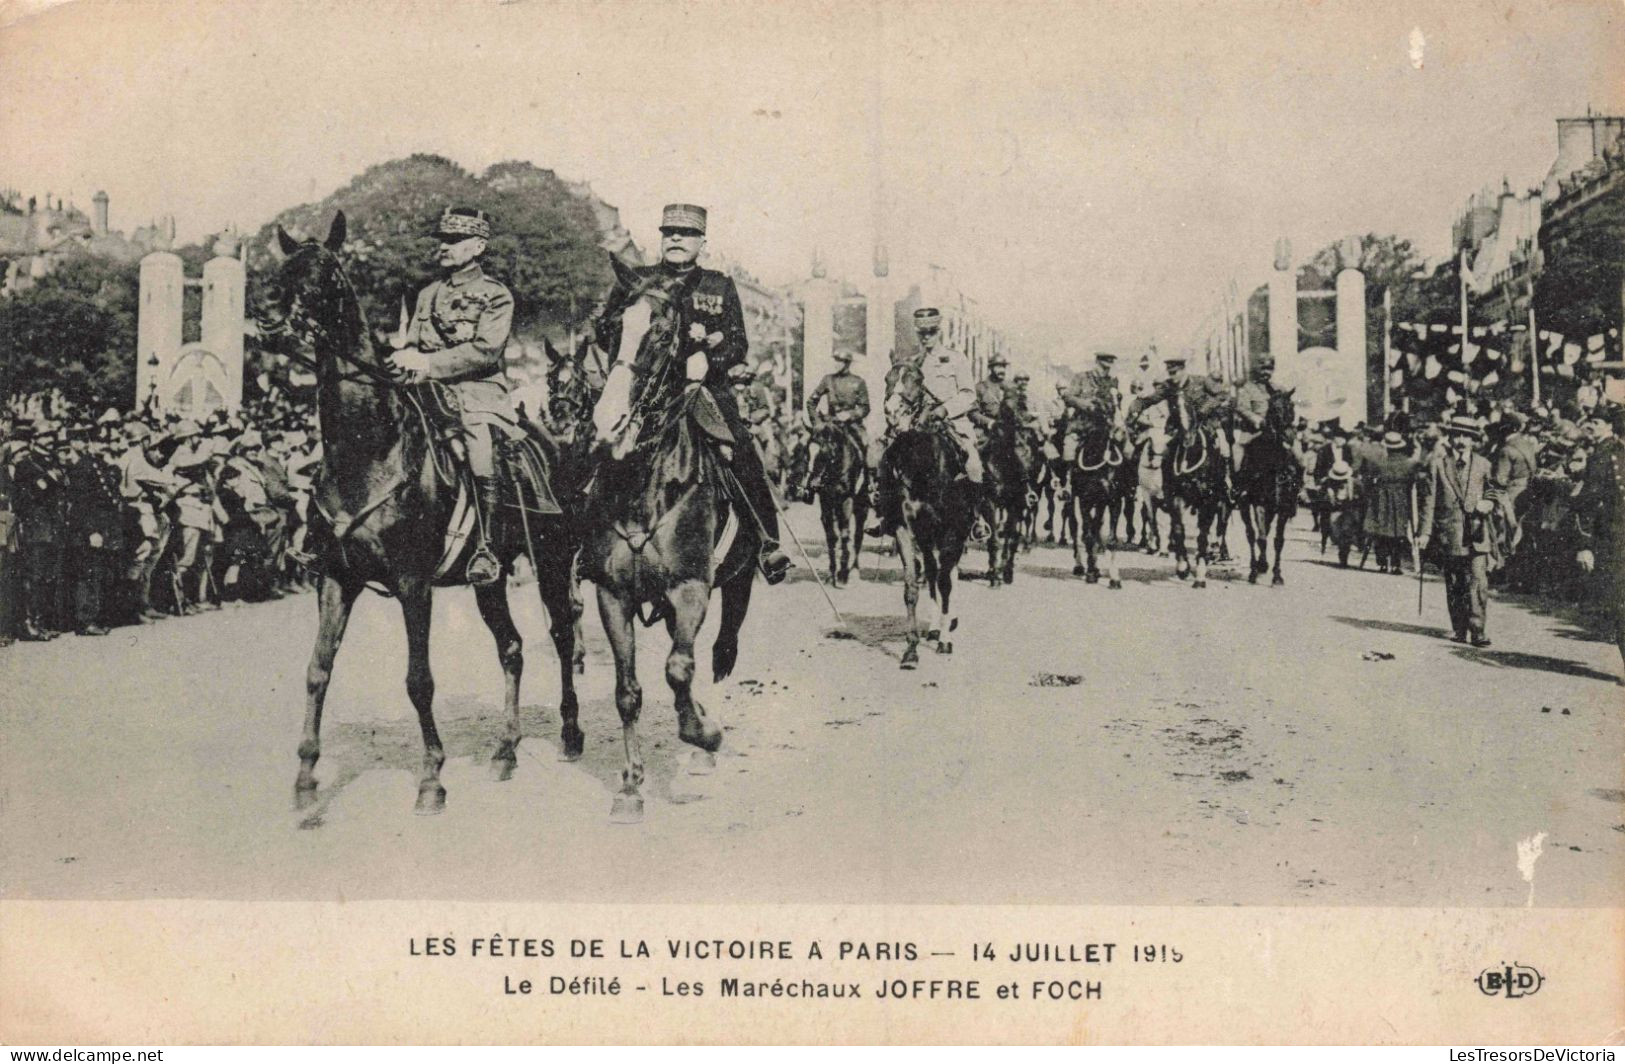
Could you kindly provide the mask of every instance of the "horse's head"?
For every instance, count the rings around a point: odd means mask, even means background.
[[[255,318],[263,339],[275,350],[291,343],[298,353],[310,359],[340,343],[355,346],[362,342],[359,303],[336,253],[346,239],[347,221],[342,211],[336,214],[323,241],[293,239],[279,224],[275,230],[284,261],[256,305]]]
[[[683,367],[673,365],[681,337],[678,332],[679,313],[675,293],[682,280],[661,270],[643,277],[614,257],[611,261],[618,278],[617,294],[600,319],[599,340],[612,348],[613,361],[592,410],[596,442],[610,446],[613,457],[622,457],[637,441],[637,428],[642,420],[637,411],[652,405],[660,396],[646,393],[652,388],[664,393],[682,382]]]
[[[899,432],[915,428],[926,407],[927,394],[922,370],[917,362],[904,361],[894,364],[888,372],[886,380],[886,396],[884,410],[887,422]]]
[[[1262,432],[1274,438],[1285,440],[1291,439],[1296,433],[1297,414],[1294,397],[1295,389],[1283,389],[1272,392],[1269,398]]]
[[[590,345],[582,345],[572,354],[559,352],[550,341],[543,340],[549,366],[545,376],[547,392],[546,420],[553,429],[570,433],[587,420],[604,386],[604,373],[595,348]]]

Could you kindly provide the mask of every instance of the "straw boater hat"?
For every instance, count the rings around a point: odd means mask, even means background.
[[[1383,437],[1382,442],[1385,448],[1392,450],[1402,450],[1406,448],[1407,444],[1403,435],[1396,431],[1388,431]]]
[[[1444,429],[1447,434],[1461,436],[1466,436],[1476,440],[1482,438],[1483,431],[1477,419],[1469,416],[1458,415],[1451,418],[1445,423]]]
[[[1328,479],[1340,482],[1349,480],[1352,476],[1352,469],[1348,462],[1343,460],[1339,460],[1333,464],[1328,473]]]

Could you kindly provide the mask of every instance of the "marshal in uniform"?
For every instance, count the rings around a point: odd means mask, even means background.
[[[509,288],[484,274],[478,260],[486,251],[491,233],[490,220],[482,210],[454,206],[443,213],[433,234],[441,241],[437,259],[444,275],[420,291],[406,335],[406,345],[390,357],[395,372],[410,382],[438,381],[448,386],[463,428],[469,462],[476,484],[479,541],[467,567],[467,579],[475,586],[493,583],[501,576],[500,566],[488,543],[501,492],[495,468],[492,433],[502,424],[515,424],[515,414],[509,394],[503,356],[512,326],[514,302]]]

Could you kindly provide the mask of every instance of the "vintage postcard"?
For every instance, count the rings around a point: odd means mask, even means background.
[[[1618,0],[1208,0],[689,2],[526,0],[3,0],[0,31],[0,1040],[13,1045],[236,1043],[893,1042],[1612,1044],[1625,1032],[1625,18]]]

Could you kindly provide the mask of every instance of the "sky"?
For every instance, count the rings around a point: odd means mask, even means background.
[[[661,204],[680,199],[711,208],[711,247],[771,284],[805,278],[816,251],[833,275],[864,283],[879,239],[898,279],[943,266],[1026,358],[1079,363],[1096,349],[1141,350],[1153,335],[1164,351],[1197,341],[1231,280],[1245,292],[1266,280],[1276,237],[1287,236],[1301,258],[1349,233],[1398,233],[1430,255],[1447,254],[1451,224],[1472,191],[1508,178],[1516,189],[1539,184],[1555,154],[1557,117],[1625,110],[1625,0],[1445,0],[953,2],[765,0],[743,3],[505,0],[141,0],[0,0],[0,185],[78,201],[106,189],[116,230],[173,213],[184,241],[233,225],[249,231],[289,205],[322,198],[368,166],[415,152],[441,153],[472,170],[518,158],[591,183],[647,248],[655,243]]]

